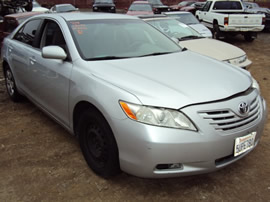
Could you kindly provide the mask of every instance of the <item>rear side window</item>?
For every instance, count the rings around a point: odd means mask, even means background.
[[[14,39],[15,39],[22,42],[32,46],[34,41],[35,35],[40,24],[41,20],[32,20],[28,22],[15,34]]]
[[[242,10],[242,6],[241,6],[240,2],[236,1],[219,1],[215,2],[215,3],[213,7],[213,10]]]

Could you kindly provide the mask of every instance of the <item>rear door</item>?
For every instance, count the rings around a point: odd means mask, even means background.
[[[9,62],[17,83],[17,86],[25,93],[29,95],[31,95],[31,86],[30,78],[31,80],[30,72],[31,74],[31,69],[29,69],[30,60],[29,59],[30,57],[29,52],[34,48],[33,45],[34,41],[36,37],[36,33],[39,28],[41,21],[42,20],[36,19],[28,22],[18,31],[10,42],[8,46],[8,53],[10,60]]]

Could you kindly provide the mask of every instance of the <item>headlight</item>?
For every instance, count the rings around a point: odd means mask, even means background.
[[[174,128],[185,129],[189,130],[198,131],[197,130],[193,123],[182,113],[176,110],[146,106],[139,105],[127,103],[127,102],[120,101],[120,105],[127,116],[131,119],[140,122],[152,125],[165,127]]]
[[[260,88],[258,83],[252,76],[252,88],[257,89],[259,92],[260,90]]]
[[[97,10],[99,8],[95,7],[94,6],[94,10]]]
[[[237,58],[236,58],[224,61],[229,63],[231,64],[236,65],[237,65],[242,63],[246,61],[247,60],[247,56],[245,55],[242,56]]]
[[[116,7],[111,7],[111,10],[114,10],[115,8]]]

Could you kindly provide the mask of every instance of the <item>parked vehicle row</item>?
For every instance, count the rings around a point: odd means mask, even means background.
[[[198,53],[202,55],[208,56],[227,63],[246,69],[252,62],[248,59],[246,54],[244,51],[237,47],[227,43],[213,39],[206,38],[185,24],[181,23],[174,19],[169,18],[165,16],[160,16],[156,15],[151,17],[142,17],[143,20],[152,25],[165,34],[169,37],[177,39],[179,44],[183,48],[187,48],[187,49]]]
[[[22,23],[15,31],[5,38],[2,50],[3,70],[8,94],[13,101],[19,101],[21,96],[25,96],[70,132],[78,137],[84,158],[93,171],[104,178],[117,175],[121,170],[136,176],[151,178],[173,177],[211,172],[224,167],[242,158],[254,149],[259,143],[267,116],[266,103],[260,94],[259,85],[249,72],[237,67],[193,52],[181,47],[155,28],[135,17],[116,14],[64,13],[35,15]]]

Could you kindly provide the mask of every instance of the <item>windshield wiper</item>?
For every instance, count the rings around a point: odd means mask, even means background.
[[[153,56],[161,55],[173,53],[174,52],[156,52],[152,53],[139,56],[140,57]]]
[[[179,38],[177,39],[180,41],[192,39],[194,39],[205,38],[201,36],[190,35],[188,36],[187,36]]]
[[[129,58],[131,57],[126,57],[112,56],[106,56],[102,57],[98,57],[86,59],[87,61],[91,61],[104,60],[109,60],[124,59]]]

